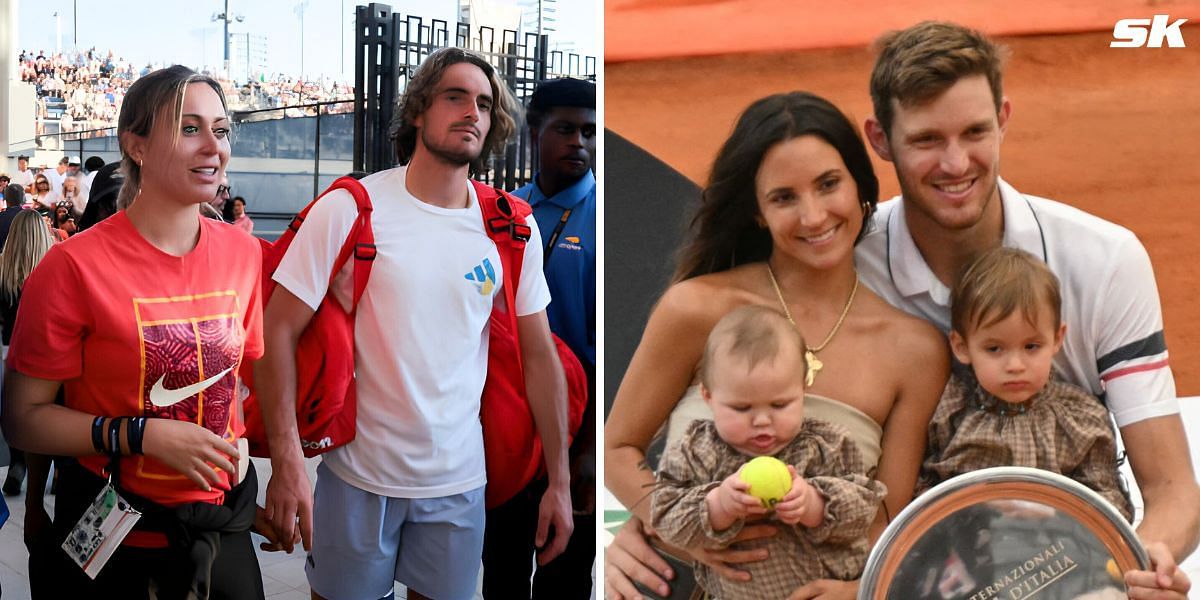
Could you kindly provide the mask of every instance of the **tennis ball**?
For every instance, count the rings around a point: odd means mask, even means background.
[[[772,507],[784,497],[790,489],[792,484],[792,477],[785,463],[773,457],[767,456],[761,456],[753,459],[745,464],[740,470],[739,475],[740,479],[750,485],[749,493],[760,499],[763,505],[768,508]]]

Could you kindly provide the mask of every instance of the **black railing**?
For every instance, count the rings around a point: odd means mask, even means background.
[[[516,98],[525,106],[537,82],[560,77],[574,77],[595,80],[597,65],[595,57],[549,50],[549,36],[457,23],[452,31],[447,21],[393,13],[389,5],[374,3],[357,9],[356,68],[355,167],[360,170],[373,171],[394,166],[395,158],[386,134],[396,102],[419,65],[434,51],[449,46],[461,47],[477,52],[493,65]],[[528,182],[533,176],[533,154],[526,125],[521,119],[518,130],[502,155],[490,157],[481,179],[504,189],[514,189]]]

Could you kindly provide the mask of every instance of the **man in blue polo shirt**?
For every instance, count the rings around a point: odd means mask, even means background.
[[[580,431],[570,449],[572,489],[575,529],[565,553],[547,564],[540,564],[529,589],[538,503],[546,482],[538,479],[507,503],[488,511],[484,551],[483,597],[490,599],[522,599],[537,598],[590,599],[595,545],[595,451],[594,410],[595,384],[596,180],[593,172],[596,147],[596,87],[592,82],[574,79],[559,79],[541,83],[532,95],[525,115],[537,156],[538,171],[532,182],[513,193],[529,202],[546,246],[542,259],[552,299],[547,311],[551,330],[561,338],[579,358],[588,375],[589,401]]]

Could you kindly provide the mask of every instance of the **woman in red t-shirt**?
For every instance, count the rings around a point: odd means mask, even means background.
[[[50,250],[25,285],[8,361],[3,427],[11,443],[28,451],[68,457],[61,461],[54,525],[31,550],[30,581],[35,597],[144,597],[155,588],[159,597],[263,598],[262,580],[248,532],[255,519],[256,478],[238,445],[242,430],[237,373],[241,361],[262,356],[261,259],[257,242],[226,224],[201,218],[197,207],[215,196],[231,153],[225,101],[218,82],[177,65],[137,79],[126,94],[118,124],[124,181],[115,215]],[[92,581],[76,563],[102,539],[92,531],[72,531],[107,482],[144,515]],[[63,406],[53,401],[60,387],[65,391]],[[71,553],[60,547],[66,537]]]

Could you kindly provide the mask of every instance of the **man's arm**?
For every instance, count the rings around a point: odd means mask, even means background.
[[[565,378],[550,331],[545,310],[517,318],[517,325],[528,400],[538,433],[541,437],[549,481],[549,485],[541,501],[538,526],[535,542],[540,549],[537,562],[544,565],[561,553],[565,548],[573,529],[568,458],[567,410],[568,406]],[[551,525],[554,529],[554,536],[549,546],[545,547]]]
[[[1169,366],[1160,301],[1149,255],[1137,238],[1129,234],[1112,250],[1111,263],[1096,289],[1094,317],[1090,324],[1097,330],[1096,352],[1099,375],[1105,386],[1105,401],[1116,420],[1135,476],[1145,503],[1145,514],[1138,531],[1143,543],[1163,542],[1176,560],[1181,560],[1196,548],[1200,530],[1200,494],[1190,460],[1187,440],[1179,414],[1173,375]]]
[[[1144,518],[1138,528],[1139,537],[1146,544],[1160,542],[1166,545],[1176,560],[1181,561],[1195,549],[1200,535],[1200,488],[1197,484],[1190,458],[1186,436],[1179,415],[1175,414],[1140,421],[1121,428],[1121,433],[1128,456],[1145,504]]]
[[[306,470],[300,443],[295,413],[296,381],[295,355],[300,335],[311,319],[315,311],[282,286],[276,286],[264,312],[264,356],[255,363],[255,385],[267,435],[271,455],[272,473],[266,492],[266,512],[272,526],[280,534],[283,548],[288,553],[293,552],[296,524],[299,519],[299,531],[305,550],[311,549],[312,513],[312,489]]]

